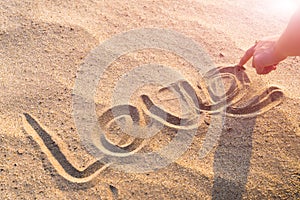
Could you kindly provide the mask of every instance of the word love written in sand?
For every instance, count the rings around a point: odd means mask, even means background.
[[[228,117],[241,118],[250,118],[255,117],[265,112],[279,104],[282,100],[284,95],[280,88],[272,86],[254,94],[250,94],[251,86],[249,78],[243,69],[236,67],[219,67],[208,72],[203,78],[206,79],[207,86],[205,86],[201,80],[195,88],[188,81],[179,81],[174,83],[167,87],[162,88],[159,92],[163,92],[169,90],[176,94],[180,97],[181,105],[186,107],[188,111],[183,115],[179,116],[164,109],[155,103],[149,96],[145,95],[140,96],[143,105],[140,109],[132,105],[119,105],[111,108],[104,112],[98,119],[99,126],[106,131],[104,137],[99,138],[102,144],[101,149],[109,155],[112,155],[108,158],[104,156],[84,169],[78,169],[72,165],[56,143],[53,138],[32,115],[25,113],[23,118],[25,129],[39,145],[41,149],[46,155],[53,166],[60,175],[71,182],[80,183],[84,183],[92,181],[99,173],[109,166],[113,166],[117,159],[122,159],[124,165],[130,163],[130,167],[139,167],[142,161],[147,163],[147,160],[135,160],[138,164],[133,166],[132,156],[140,151],[145,151],[149,137],[154,135],[144,135],[138,127],[145,126],[150,129],[156,126],[164,127],[159,131],[164,132],[164,129],[173,130],[183,130],[185,134],[192,130],[198,129],[201,124],[204,123],[204,115],[214,116],[223,110],[225,110],[224,114]],[[114,129],[109,128],[117,121],[122,121],[126,123],[123,134],[118,134],[118,141],[109,138],[114,134]],[[208,142],[219,137],[217,136],[211,136],[212,138],[206,138],[203,144],[203,148],[200,152],[200,157],[204,157],[216,142]],[[217,93],[216,79],[221,79],[224,84],[225,90],[224,94]],[[132,134],[126,134],[126,131],[132,132],[134,130],[139,137],[133,137]],[[155,152],[153,158],[157,154],[161,152]],[[125,159],[130,156],[130,160]]]

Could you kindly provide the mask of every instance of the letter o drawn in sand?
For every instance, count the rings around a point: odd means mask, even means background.
[[[146,49],[157,49],[167,51],[173,53],[189,62],[198,72],[200,77],[215,68],[209,57],[201,47],[193,40],[177,32],[170,30],[151,28],[145,28],[130,31],[116,35],[102,43],[97,47],[88,55],[78,71],[73,92],[73,113],[77,129],[84,145],[90,153],[98,159],[112,166],[127,172],[149,172],[164,167],[168,165],[177,159],[188,149],[199,126],[199,115],[189,119],[185,119],[179,118],[179,122],[174,125],[177,130],[175,137],[165,146],[158,151],[147,153],[138,152],[139,148],[132,150],[129,148],[121,148],[111,143],[105,136],[104,132],[99,125],[99,120],[96,112],[94,98],[96,91],[97,85],[106,69],[118,58],[123,55],[136,51]],[[110,114],[115,119],[125,116],[136,115],[137,121],[139,120],[139,114],[136,108],[129,104],[130,97],[136,88],[155,82],[163,86],[168,87],[173,83],[181,81],[185,82],[185,78],[181,74],[170,67],[154,64],[150,64],[137,67],[130,72],[127,79],[122,78],[118,83],[114,91]],[[152,102],[150,98],[143,94],[142,98],[147,108],[144,113],[149,116],[152,121],[151,125],[144,127],[140,127],[133,118],[127,117],[127,121],[131,124],[130,129],[119,120],[118,123],[129,135],[134,136],[138,140],[152,136],[162,128],[161,120],[167,123],[171,119],[176,117],[164,112]],[[216,79],[214,92],[215,102],[219,102],[218,107],[218,113],[211,116],[211,122],[200,152],[200,157],[204,157],[215,145],[221,133],[225,116],[226,102],[222,98],[222,94],[225,94],[223,84],[221,79]],[[180,107],[182,112],[197,112],[197,106],[194,108],[187,108],[186,104],[192,101],[195,105],[199,103],[195,93],[189,91],[188,98],[180,97]],[[178,96],[183,95],[179,87],[173,91]],[[214,111],[214,105],[210,108]]]

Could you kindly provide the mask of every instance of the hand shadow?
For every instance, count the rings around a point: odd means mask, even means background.
[[[282,91],[276,87],[271,87],[262,92],[252,98],[249,102],[251,102],[246,107],[232,106],[226,110],[231,114],[227,115],[214,157],[213,172],[214,170],[214,179],[212,191],[212,200],[230,200],[243,199],[243,195],[247,182],[252,151],[252,142],[253,132],[256,122],[256,117],[267,110],[268,105],[273,106],[277,105],[283,96]],[[238,81],[244,86],[250,86],[250,80],[245,72],[245,70],[237,67],[227,67],[223,68],[218,68],[220,73],[229,73],[235,76]],[[248,87],[245,87],[249,94]],[[240,118],[239,115],[244,117]]]
[[[214,179],[212,193],[212,200],[226,199],[230,200],[235,199],[242,199],[246,184],[249,171],[252,151],[252,135],[256,120],[255,118],[245,119],[241,119],[237,120],[233,118],[228,118],[225,123],[225,129],[220,137],[219,144],[215,153],[214,158],[214,163],[213,167],[214,175]]]

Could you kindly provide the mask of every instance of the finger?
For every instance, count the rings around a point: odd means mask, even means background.
[[[242,66],[247,63],[247,62],[253,55],[255,51],[256,44],[250,48],[245,52],[244,56],[240,59],[239,66]]]
[[[276,65],[271,65],[273,66],[261,67],[257,67],[256,70],[257,74],[264,75],[262,74],[267,74],[276,69]]]
[[[267,74],[276,69],[276,68],[275,64],[274,66],[269,66],[264,68],[263,73],[263,74]]]

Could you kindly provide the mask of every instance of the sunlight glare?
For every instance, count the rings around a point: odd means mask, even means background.
[[[292,15],[299,7],[300,9],[300,1],[298,0],[271,0],[270,3],[272,11],[273,12],[277,15],[282,15],[283,17],[287,17]]]

